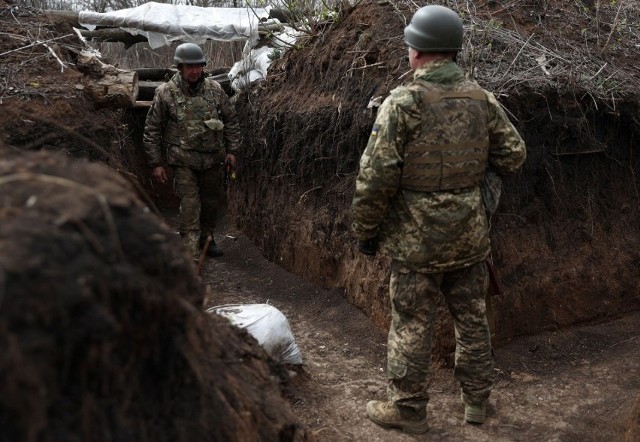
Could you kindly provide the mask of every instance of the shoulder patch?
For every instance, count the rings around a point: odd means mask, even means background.
[[[374,124],[372,129],[371,134],[372,137],[376,137],[378,133],[379,129],[379,125],[375,124]]]

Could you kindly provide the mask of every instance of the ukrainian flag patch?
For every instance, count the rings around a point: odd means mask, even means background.
[[[377,136],[379,130],[379,126],[378,125],[374,125],[371,132],[371,136],[375,137],[376,136]]]

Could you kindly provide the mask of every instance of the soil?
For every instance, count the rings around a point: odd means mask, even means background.
[[[611,381],[627,371],[638,350],[640,296],[638,275],[640,235],[637,174],[640,170],[636,144],[638,134],[638,72],[631,67],[639,62],[635,24],[626,29],[614,24],[617,8],[590,3],[547,2],[486,2],[473,6],[469,40],[459,62],[466,70],[473,69],[480,84],[497,95],[528,144],[529,157],[522,172],[505,180],[503,199],[492,221],[493,255],[505,292],[491,297],[499,375],[492,411],[497,419],[480,430],[461,425],[458,390],[451,376],[454,346],[452,326],[444,305],[439,306],[433,357],[440,367],[434,384],[433,429],[429,437],[445,439],[561,440],[622,438],[639,390],[633,374],[621,382]],[[284,286],[281,294],[270,292],[271,283],[234,294],[246,302],[263,302],[267,297],[290,314],[309,356],[309,376],[318,382],[301,384],[296,408],[325,440],[397,440],[397,433],[377,430],[362,416],[366,398],[384,398],[384,359],[384,335],[389,323],[388,286],[389,262],[384,258],[369,259],[357,253],[349,229],[349,207],[358,161],[376,114],[370,103],[407,79],[408,69],[401,31],[415,9],[404,2],[370,2],[350,10],[272,66],[270,75],[260,89],[235,99],[246,121],[246,142],[236,187],[231,194],[230,220],[274,263],[333,292],[311,286],[306,297],[296,285]],[[638,23],[638,2],[629,2],[621,9],[627,23]],[[319,345],[316,327],[305,327],[321,321],[320,329],[335,329],[336,313],[341,326]],[[600,68],[620,81],[607,98]],[[615,356],[623,334],[632,354]],[[259,281],[273,281],[275,269]],[[377,328],[361,330],[371,320]],[[601,328],[587,328],[616,319]],[[611,36],[603,52],[604,35]]]
[[[618,440],[638,441],[636,402],[640,388],[640,368],[635,361],[640,360],[640,312],[631,313],[622,318],[597,325],[582,326],[513,339],[496,350],[496,386],[490,401],[487,421],[481,427],[464,424],[459,389],[451,369],[435,361],[434,379],[429,390],[431,398],[428,408],[430,431],[423,436],[410,436],[396,430],[381,429],[366,418],[365,405],[368,400],[386,398],[386,333],[374,324],[364,313],[347,302],[342,289],[327,289],[299,278],[264,258],[261,252],[243,233],[232,227],[226,227],[217,241],[226,253],[222,258],[207,260],[203,270],[203,278],[212,287],[206,305],[269,303],[283,312],[288,319],[304,359],[304,368],[295,375],[288,387],[288,396],[299,419],[322,441],[348,441],[457,440],[480,441],[574,440],[589,441]]]
[[[138,200],[125,178],[100,163],[91,163],[48,152],[9,154],[4,150],[0,166],[2,205],[0,212],[0,348],[0,441],[44,441],[117,440],[121,441],[266,440],[306,441],[308,432],[298,421],[279,386],[288,380],[287,371],[270,359],[256,341],[221,317],[208,315],[201,310],[206,290],[191,259],[172,230]]]
[[[178,333],[196,330],[195,349],[210,349],[223,342],[235,354],[251,355],[248,372],[239,364],[236,379],[221,384],[226,393],[241,384],[251,392],[228,402],[235,410],[255,407],[254,427],[245,427],[246,414],[227,411],[238,423],[201,438],[239,440],[250,433],[261,440],[288,439],[315,437],[320,440],[640,440],[639,351],[640,341],[640,238],[638,124],[640,101],[638,2],[505,1],[466,2],[465,18],[472,36],[459,62],[502,101],[528,144],[528,158],[522,172],[506,179],[503,199],[492,221],[493,253],[505,291],[493,299],[498,382],[490,404],[488,421],[480,428],[462,424],[459,394],[451,373],[454,345],[451,321],[440,305],[433,352],[435,371],[429,408],[431,432],[417,438],[374,426],[363,413],[367,399],[384,399],[389,262],[383,257],[367,258],[357,253],[349,229],[349,205],[357,167],[376,112],[368,104],[409,78],[401,31],[416,6],[409,2],[368,2],[345,8],[339,21],[314,24],[313,33],[273,65],[264,85],[234,99],[246,125],[244,150],[230,197],[227,223],[219,239],[226,256],[205,262],[202,281],[195,280],[191,266],[175,278],[144,279],[155,289],[183,287],[192,304],[199,304],[201,284],[209,286],[207,305],[270,302],[287,315],[305,359],[304,369],[287,372],[266,357],[247,335],[223,332],[211,342],[201,327],[203,319],[176,301]],[[58,38],[70,32],[63,24],[50,22],[36,11],[0,1],[0,131],[0,152],[6,165],[6,150],[26,155],[43,150],[106,164],[125,180],[69,163],[57,173],[84,186],[88,183],[108,194],[110,181],[129,185],[152,212],[159,208],[171,226],[177,203],[169,188],[151,185],[139,147],[144,112],[97,109],[82,94],[82,77],[74,68],[75,55],[83,46],[72,34],[49,45],[26,46],[34,39]],[[52,276],[68,275],[67,258],[53,254],[69,232],[55,230],[56,247],[51,249],[33,219],[0,224],[0,233],[13,242],[5,255],[25,285],[40,263],[52,261]],[[48,207],[48,216],[73,207],[92,227],[101,209],[76,196],[45,187],[43,196],[61,205]],[[16,423],[29,425],[36,399],[7,381],[0,398],[27,397]],[[176,381],[165,393],[164,401],[147,401],[156,417],[172,412],[170,394],[204,394]],[[43,321],[70,320],[56,309],[55,299],[48,298]],[[175,240],[162,256],[185,265],[184,252]],[[109,287],[120,277],[101,261],[104,286]],[[10,163],[10,173],[31,170],[41,162]],[[137,201],[131,213],[158,229]],[[155,266],[149,245],[137,246],[129,245]],[[86,245],[87,232],[78,223],[72,237]],[[185,365],[176,362],[165,375],[180,378]],[[3,193],[1,217],[15,216]],[[16,252],[24,249],[22,241],[32,245],[33,261]],[[95,390],[71,382],[75,395]],[[19,293],[50,293],[24,285]],[[170,420],[165,438],[181,426]],[[24,205],[35,202],[18,187]],[[0,291],[4,315],[9,296]],[[109,228],[102,223],[98,228],[108,240]],[[229,420],[213,416],[213,427]],[[217,361],[199,361],[210,369]],[[100,249],[102,238],[88,246]],[[134,259],[127,271],[139,270]],[[8,366],[20,375],[20,364]],[[14,410],[17,403],[0,402]],[[64,337],[62,326],[52,330]],[[109,375],[119,374],[116,363]]]
[[[588,4],[582,9],[564,2],[487,2],[470,12],[469,40],[458,60],[467,71],[473,69],[480,84],[498,96],[528,145],[528,158],[521,172],[505,178],[500,206],[491,220],[492,255],[506,292],[492,299],[497,344],[517,335],[556,330],[576,323],[595,322],[640,309],[638,269],[640,254],[635,244],[640,240],[638,179],[640,156],[637,152],[640,77],[632,65],[640,64],[635,27],[612,27],[618,9]],[[414,10],[409,4],[382,2],[354,8],[322,33],[312,37],[298,50],[288,52],[270,69],[273,73],[261,88],[236,99],[246,119],[246,142],[231,210],[234,222],[274,261],[306,279],[331,287],[345,287],[345,296],[384,330],[389,323],[386,280],[389,264],[383,257],[372,261],[357,253],[350,231],[349,207],[360,157],[376,113],[368,104],[404,81],[409,73],[402,29]],[[445,306],[441,304],[434,352],[450,362],[454,344]],[[617,78],[610,97],[603,96],[602,82],[593,84],[600,68]],[[637,24],[640,14],[638,2],[625,3],[619,15]],[[535,60],[554,56],[545,73]],[[598,35],[612,35],[605,52]]]

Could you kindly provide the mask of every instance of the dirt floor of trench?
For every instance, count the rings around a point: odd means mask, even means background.
[[[496,386],[490,402],[487,421],[482,427],[463,424],[458,387],[449,368],[436,366],[430,391],[431,399],[428,408],[430,431],[424,435],[412,436],[378,427],[366,418],[365,405],[369,399],[385,399],[386,334],[359,310],[348,303],[341,289],[327,289],[303,280],[264,258],[258,248],[236,228],[227,225],[221,232],[218,242],[226,252],[222,258],[207,260],[203,268],[203,280],[212,287],[207,306],[244,303],[268,303],[280,309],[287,317],[304,358],[304,372],[293,376],[288,395],[296,414],[320,441],[349,441],[457,440],[482,441],[572,440],[590,441],[623,440],[633,417],[632,412],[640,386],[640,369],[634,361],[640,360],[640,312],[632,313],[611,322],[516,338],[496,350]]]
[[[305,359],[305,371],[292,379],[288,395],[296,414],[320,440],[414,440],[398,432],[380,429],[366,419],[363,408],[368,399],[385,397],[385,313],[384,266],[364,264],[361,301],[376,302],[379,315],[376,322],[348,302],[343,289],[327,289],[290,274],[278,265],[296,233],[284,222],[297,202],[308,204],[310,231],[321,242],[297,245],[301,266],[314,261],[321,270],[327,261],[317,259],[318,249],[329,246],[334,264],[349,255],[346,215],[333,209],[346,207],[359,152],[370,127],[372,112],[365,110],[370,97],[386,94],[406,72],[401,41],[402,14],[385,1],[361,7],[333,27],[333,34],[317,38],[298,56],[281,62],[290,72],[272,76],[271,104],[282,102],[280,112],[262,120],[275,128],[269,139],[271,149],[244,159],[238,186],[250,182],[283,198],[268,201],[253,186],[241,196],[252,212],[234,213],[244,232],[228,223],[220,242],[226,253],[222,259],[206,261],[204,281],[212,287],[212,304],[270,302],[288,317]],[[613,152],[559,159],[543,141],[524,177],[510,183],[527,195],[507,193],[502,218],[497,218],[498,233],[521,228],[512,238],[497,237],[507,285],[523,280],[529,284],[520,291],[517,308],[526,313],[526,320],[551,326],[535,336],[506,339],[497,350],[497,383],[486,424],[476,428],[462,424],[458,390],[449,367],[436,368],[429,411],[432,430],[422,440],[623,440],[638,440],[639,407],[633,404],[639,392],[640,312],[624,313],[624,307],[637,302],[637,208],[634,198],[610,199],[610,195],[633,195],[627,186],[608,179],[633,174],[638,162]],[[73,58],[64,47],[82,47],[72,36],[55,50],[68,65],[64,72],[43,46],[12,52],[0,69],[6,87],[1,90],[3,143],[15,150],[63,150],[70,155],[99,160],[134,180],[147,181],[146,170],[134,150],[120,111],[96,111],[82,95],[82,77],[71,66]],[[536,116],[521,111],[532,135],[545,133],[547,113],[556,121],[552,134],[578,145],[593,121],[610,114],[606,109],[580,118],[584,103],[593,100],[586,94],[580,103],[557,97],[542,96],[535,88],[519,96],[513,88],[505,98],[512,110],[532,104],[521,97],[538,97]],[[535,2],[534,16],[515,2],[489,2],[508,26],[529,28],[540,22],[539,34],[555,38],[555,28],[587,38],[591,23],[575,21],[566,26],[561,2]],[[16,36],[30,26],[41,27],[36,14],[4,7],[2,49],[9,52],[26,44]],[[574,326],[575,309],[590,305],[568,289],[587,288],[598,303],[596,313],[580,316],[611,321],[606,323]],[[631,156],[637,130],[628,108],[622,128],[602,125],[614,129],[604,138],[624,135]],[[519,316],[508,316],[515,306],[503,304],[504,324],[523,333],[532,330]],[[298,148],[305,148],[302,164],[288,181],[286,175]],[[301,101],[293,101],[276,86],[289,80]],[[561,318],[548,319],[559,296],[566,296]],[[556,194],[573,195],[576,189],[587,189],[576,203],[568,205]],[[584,267],[570,267],[568,259],[576,249],[584,254]],[[538,277],[548,267],[558,270],[558,277],[541,282]],[[523,259],[522,237],[541,250],[529,249],[531,259]],[[600,294],[614,292],[616,309],[600,301]],[[611,54],[635,66],[620,44]],[[607,264],[594,282],[585,278],[602,262]],[[284,119],[293,106],[305,111],[294,121]],[[602,71],[606,75],[622,67],[612,62]],[[607,21],[612,22],[617,11],[609,4]],[[515,57],[523,46],[513,45],[510,54]],[[619,247],[611,250],[609,237],[618,241]],[[318,214],[330,222],[318,227]],[[282,233],[278,238],[269,230],[273,225]],[[626,168],[603,167],[601,161]],[[253,178],[250,174],[267,170],[267,174]],[[376,68],[384,60],[388,70]],[[317,117],[324,110],[324,123]],[[633,421],[635,430],[626,430]]]

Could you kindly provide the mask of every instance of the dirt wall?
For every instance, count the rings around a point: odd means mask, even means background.
[[[521,121],[527,121],[520,127],[528,145],[529,158],[521,174],[508,182],[500,209],[493,221],[492,243],[506,289],[506,296],[497,299],[498,323],[517,334],[560,327],[579,322],[606,319],[640,307],[638,291],[640,280],[635,270],[640,263],[640,255],[635,245],[640,240],[638,177],[640,168],[639,151],[635,141],[639,134],[635,118],[638,108],[637,103],[623,103],[614,111],[601,103],[568,101],[566,97],[555,97],[552,90],[543,99],[532,95],[523,97],[528,109],[522,104],[513,103]]]
[[[231,212],[233,219],[264,251],[267,257],[295,273],[328,286],[344,288],[346,297],[385,329],[390,321],[386,289],[390,264],[384,257],[368,258],[356,252],[355,242],[349,232],[349,207],[359,160],[375,115],[368,105],[371,99],[385,94],[407,77],[406,50],[401,43],[402,27],[401,12],[382,2],[356,8],[316,40],[289,54],[271,69],[275,73],[258,91],[235,99],[245,118],[246,139],[237,181],[232,191]],[[613,103],[598,99],[583,90],[521,87],[509,95],[499,96],[528,145],[528,159],[521,173],[506,179],[503,200],[491,221],[494,256],[506,293],[493,299],[496,320],[496,344],[516,335],[533,333],[587,321],[599,321],[639,308],[637,267],[640,255],[634,245],[639,241],[637,175],[639,170],[636,121],[637,102],[631,100]],[[453,348],[450,321],[442,305],[436,330],[436,354],[448,360]]]

